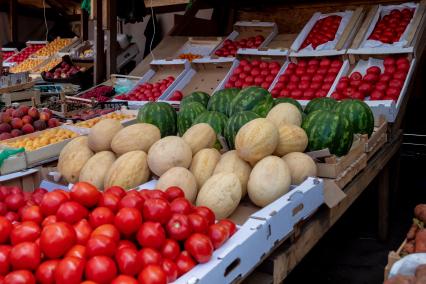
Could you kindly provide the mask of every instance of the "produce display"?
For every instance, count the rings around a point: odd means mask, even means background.
[[[50,192],[40,187],[32,193],[24,192],[17,187],[0,186],[0,256],[0,280],[6,284],[63,283],[170,283],[193,268],[199,263],[206,263],[211,259],[214,251],[222,246],[237,230],[236,226],[231,220],[221,219],[205,206],[193,206],[184,196],[184,192],[179,187],[169,187],[165,191],[155,190],[127,191],[117,186],[109,187],[103,193],[90,183],[80,182],[74,185],[70,192],[57,190]]]
[[[203,58],[202,57],[202,55],[189,53],[182,53],[184,54],[179,54],[178,57],[180,59],[186,59],[191,62],[192,61],[195,59]]]
[[[257,35],[252,37],[246,38],[244,38],[237,40],[226,39],[224,42],[222,47],[215,51],[214,55],[221,57],[227,57],[232,56],[233,58],[236,54],[238,49],[241,48],[257,48],[264,42],[265,38],[261,35]]]
[[[51,71],[48,71],[44,72],[44,76],[49,79],[61,79],[59,78],[65,79],[69,78],[73,76],[79,72],[83,72],[87,69],[84,67],[76,66],[64,61],[62,61],[60,66],[57,67],[53,70],[47,69]],[[55,64],[53,67],[56,66]]]
[[[35,132],[44,130],[48,128],[54,128],[60,125],[60,123],[57,118],[52,118],[52,113],[48,110],[44,110],[40,111],[34,107],[21,106],[16,109],[10,108],[5,109],[4,111],[0,113],[0,140],[4,140]]]
[[[100,116],[108,114],[114,111],[114,109],[85,109],[87,110],[82,110],[72,114],[71,119],[80,120],[86,121],[87,120]]]
[[[399,41],[402,35],[405,31],[411,20],[414,14],[415,9],[410,9],[406,8],[401,10],[393,9],[389,14],[385,15],[378,20],[374,29],[368,38],[370,40],[375,40],[379,41],[383,43],[391,44]]]
[[[383,61],[384,67],[374,66],[368,67],[364,75],[357,71],[353,72],[348,76],[341,77],[335,91],[331,95],[333,98],[339,100],[349,98],[363,100],[392,100],[397,101],[399,97],[410,67],[410,61],[405,57],[387,56]]]
[[[316,49],[318,46],[330,41],[334,41],[336,33],[340,25],[342,17],[337,15],[332,15],[321,19],[317,21],[311,30],[299,49],[303,49],[310,45],[311,45],[313,49]]]
[[[239,64],[234,70],[226,83],[225,88],[243,88],[251,86],[259,86],[267,90],[271,84],[278,73],[281,67],[280,63],[276,61],[250,60],[242,59]]]
[[[293,62],[289,63],[283,74],[279,76],[278,80],[271,91],[271,93],[274,98],[283,97],[287,97],[304,100],[310,100],[314,98],[326,97],[336,78],[339,72],[342,67],[343,63],[340,59],[324,58],[312,58],[310,59],[299,59],[297,63]]]
[[[147,83],[149,82],[139,84],[128,93],[126,94],[116,96],[115,98],[120,100],[135,101],[156,101],[173,82],[175,79],[172,75],[166,78],[154,83]]]
[[[133,115],[120,113],[118,112],[114,112],[105,115],[84,121],[79,122],[75,124],[75,126],[80,127],[87,128],[91,128],[102,120],[107,119],[113,119],[119,121],[127,120],[129,119],[133,119],[136,117]]]
[[[45,46],[44,44],[28,44],[28,46],[22,50],[20,52],[9,58],[8,58],[7,62],[11,63],[15,63],[19,64],[24,61],[33,54]]]
[[[80,98],[89,99],[94,99],[99,102],[103,102],[111,100],[112,96],[116,93],[113,87],[109,86],[98,86],[94,88],[87,91],[80,95],[79,96]]]
[[[46,60],[42,59],[38,59],[28,58],[19,64],[10,68],[9,71],[12,73],[28,72],[27,71],[31,72],[35,70],[37,66],[38,66],[44,62]]]
[[[406,239],[406,243],[402,249],[401,256],[404,256],[408,254],[417,253],[422,253],[426,252],[426,229],[424,229],[424,224],[426,220],[426,204],[420,204],[415,207],[414,212],[414,216],[413,223],[410,229],[407,234]]]
[[[48,72],[50,70],[60,63],[61,63],[62,59],[60,58],[52,58],[46,63],[45,63],[41,66],[35,70],[35,72],[40,73],[44,72]]]
[[[4,61],[6,60],[15,54],[15,51],[0,51],[2,55],[2,57]]]
[[[56,38],[56,39],[49,43],[45,46],[40,49],[36,52],[35,51],[34,56],[41,57],[48,57],[53,55],[65,47],[71,44],[73,40],[74,39],[64,38]]]

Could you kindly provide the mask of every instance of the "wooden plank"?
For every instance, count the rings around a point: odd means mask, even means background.
[[[111,75],[116,73],[117,65],[117,20],[116,5],[117,5],[115,0],[106,0],[107,12],[108,10],[107,17],[107,27],[106,32],[107,38],[106,67],[106,78],[109,78]]]
[[[81,39],[84,41],[88,40],[89,31],[88,30],[88,22],[89,16],[87,12],[88,11],[82,10],[81,17],[80,22],[81,20],[81,30],[80,35],[81,33]]]
[[[99,84],[103,82],[105,77],[105,66],[104,43],[104,33],[102,27],[102,0],[94,0],[92,8],[93,14],[95,17],[95,34],[94,39],[95,37],[94,46],[95,56],[94,60],[95,64],[94,69],[94,81],[95,85]]]
[[[9,0],[9,41],[12,42],[17,42],[18,40],[18,33],[17,4],[17,0]]]

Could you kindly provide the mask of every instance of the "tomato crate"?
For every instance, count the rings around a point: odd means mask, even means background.
[[[151,95],[152,101],[163,100],[168,100],[171,95],[171,91],[185,75],[190,68],[189,60],[175,59],[172,60],[153,60],[150,64],[150,70],[147,71],[130,91],[126,94],[120,95],[115,97],[112,101],[128,101],[129,107],[131,109],[137,109],[148,102],[150,101],[146,99],[145,95],[143,95],[145,99],[142,98],[142,91],[139,90],[140,86],[148,82],[152,90],[154,84],[160,84],[161,81],[168,80],[167,87],[154,99],[152,93]],[[134,100],[129,100],[125,99],[125,96],[129,96],[131,94],[134,96],[140,96],[141,100],[136,101]],[[175,79],[171,81],[167,78],[172,77]]]
[[[0,186],[16,186],[22,188],[24,192],[32,192],[39,186],[40,182],[40,172],[38,168],[31,168],[33,169],[28,169],[17,172],[12,173],[3,175],[0,176]]]
[[[322,179],[309,178],[298,186],[293,186],[289,192],[264,208],[258,208],[248,201],[244,199],[230,218],[239,225],[236,233],[221,247],[214,251],[212,258],[208,263],[199,264],[187,273],[178,278],[174,283],[234,283],[249,274],[255,266],[268,256],[275,248],[290,236],[299,222],[308,218],[324,203],[324,185]],[[155,189],[157,181],[153,180],[139,187],[139,189]]]
[[[421,39],[424,30],[426,25],[426,1],[423,0],[417,3],[411,2],[393,5],[376,5],[372,6],[357,34],[354,39],[348,52],[352,54],[377,54],[400,53],[412,53],[417,57],[421,55],[424,48]]]
[[[3,63],[4,66],[9,67],[17,65],[24,61],[24,60],[28,58],[34,53],[43,47],[49,42],[45,41],[27,41],[26,43],[26,47],[12,56],[7,59]]]
[[[0,53],[2,53],[2,57],[3,61],[7,61],[6,60],[19,52],[18,49],[14,48],[6,48],[4,47],[0,49]]]
[[[415,68],[416,60],[411,54],[401,53],[402,54],[382,55],[356,55],[352,54],[350,60],[350,64],[344,66],[343,71],[337,78],[338,83],[332,86],[330,96],[337,99],[341,99],[352,96],[352,98],[363,99],[369,105],[372,110],[376,120],[381,116],[384,116],[388,122],[394,122],[398,114],[400,108],[405,97]],[[346,81],[351,85],[351,80],[358,80],[354,74],[358,77],[362,76],[363,78],[367,75],[367,68],[375,67],[377,73],[378,79],[371,78],[371,82],[368,80],[370,88],[361,91],[354,88],[349,88],[350,93],[346,90],[346,95],[344,95],[345,89],[338,89],[346,84],[339,85],[339,82]],[[406,58],[401,60],[400,67],[397,66],[397,60],[400,58]],[[393,65],[394,67],[385,67],[385,65]],[[368,72],[373,73],[372,68]]]
[[[238,48],[233,48],[233,51],[229,54],[225,54],[221,51],[224,46],[225,48],[227,44],[234,41],[238,41],[242,40],[245,41],[249,38],[258,36],[262,37],[258,45],[246,46],[248,48],[263,48],[267,46],[274,38],[278,33],[278,28],[276,23],[272,22],[250,21],[239,21],[234,24],[233,28],[234,30],[212,51],[210,55],[215,55],[220,57],[235,56]]]
[[[371,157],[373,157],[376,152],[388,141],[388,136],[387,132],[388,128],[388,124],[386,120],[382,115],[378,120],[375,120],[375,124],[373,132],[371,136],[367,138],[367,135],[363,135],[365,140],[364,151],[366,153],[368,161]]]
[[[344,54],[355,36],[356,33],[361,24],[365,11],[361,7],[354,10],[348,10],[337,12],[324,14],[320,12],[316,12],[306,24],[293,43],[291,47],[291,56],[326,56]],[[322,41],[323,42],[319,42],[317,29],[320,29],[323,22],[329,27],[324,28],[324,36],[328,33],[334,33],[329,35],[329,40],[325,36]],[[331,26],[335,26],[335,30],[330,30],[329,23],[335,21]],[[311,43],[311,34],[314,37]]]
[[[195,57],[192,59],[196,59],[204,57],[208,57],[217,46],[222,42],[222,38],[218,37],[214,37],[208,38],[204,37],[200,38],[194,37],[189,37],[186,43],[184,43],[181,47],[173,56],[173,58],[182,59],[189,59],[184,55],[192,55]]]

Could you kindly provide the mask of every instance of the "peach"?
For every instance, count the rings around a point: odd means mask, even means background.
[[[46,129],[46,122],[41,120],[38,120],[34,122],[34,129],[38,131],[40,131]]]
[[[35,119],[37,119],[39,116],[39,112],[37,108],[33,107],[31,107],[28,111],[28,115]]]
[[[22,119],[23,123],[26,124],[31,124],[33,122],[33,118],[30,116],[29,115],[25,115]]]
[[[1,121],[5,123],[10,123],[12,118],[11,119],[11,115],[7,112],[3,112],[2,114],[1,112]]]
[[[17,117],[13,118],[11,122],[12,128],[17,129],[21,129],[23,125],[23,123],[21,119],[19,118],[15,118]]]
[[[40,112],[40,120],[47,122],[51,117],[50,113],[48,113],[44,111]]]
[[[59,126],[60,124],[59,120],[55,118],[50,118],[48,122],[48,126],[49,128],[53,128]]]
[[[25,115],[27,115],[29,110],[29,107],[24,105],[22,107],[21,105],[18,109],[22,111],[24,114]]]
[[[22,118],[24,115],[23,111],[19,109],[15,109],[14,111],[13,109],[12,116],[14,118]]]
[[[12,129],[10,125],[11,124],[5,123],[1,123],[0,126],[0,133],[9,133]]]
[[[23,135],[23,132],[21,130],[17,129],[13,129],[11,132],[11,134],[13,137],[17,137]]]
[[[33,133],[35,131],[34,127],[30,124],[26,124],[22,127],[22,131],[26,134]]]
[[[4,140],[9,139],[14,137],[9,133],[5,133],[7,132],[0,134],[0,140]]]

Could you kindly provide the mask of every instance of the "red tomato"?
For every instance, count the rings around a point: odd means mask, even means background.
[[[237,228],[234,222],[228,219],[223,219],[218,222],[218,223],[226,227],[228,227],[230,233],[230,237],[231,236],[236,232]]]
[[[111,238],[107,236],[103,235],[95,235],[97,236],[92,236],[88,241],[86,245],[86,253],[88,257],[97,256],[99,255],[110,256],[112,257],[115,254],[116,250],[116,242]]]
[[[96,207],[89,215],[89,222],[92,228],[96,228],[102,225],[107,224],[113,224],[114,222],[114,214],[112,210],[106,207]]]
[[[383,62],[384,66],[387,67],[394,66],[396,62],[394,58],[394,57],[389,56],[385,58]]]
[[[137,234],[137,239],[139,243],[142,247],[146,247],[159,248],[163,246],[165,242],[166,238],[164,229],[163,228],[160,223],[154,222],[147,222],[143,223],[139,230]]]
[[[133,208],[121,208],[115,217],[114,223],[116,227],[122,234],[126,235],[130,235],[137,232],[139,228],[142,224],[142,217],[140,213],[137,209]]]
[[[397,89],[401,89],[403,85],[403,82],[399,81],[401,80],[392,79],[389,83],[389,87],[395,88]]]
[[[372,89],[372,85],[369,83],[363,83],[358,87],[358,91],[365,95],[369,95],[371,93]]]
[[[31,242],[23,242],[14,246],[10,252],[9,259],[13,269],[16,270],[35,270],[40,263],[41,259],[41,255],[40,248],[35,243]]]
[[[192,212],[193,208],[192,204],[186,198],[180,197],[181,198],[177,198],[170,203],[171,212],[174,213],[186,214],[190,214]]]
[[[373,100],[382,100],[384,97],[384,93],[385,92],[376,90],[372,92],[370,96],[370,99]]]
[[[207,219],[198,214],[189,214],[188,217],[190,223],[192,228],[195,233],[206,233],[208,229],[209,223],[208,225]]]
[[[75,224],[88,215],[88,210],[80,204],[74,201],[67,201],[60,205],[56,214],[58,222],[59,221],[61,221],[66,222],[70,224]]]
[[[394,66],[387,66],[389,67],[385,67],[385,74],[388,74],[393,75],[397,70],[398,69]]]
[[[19,224],[11,231],[10,238],[12,245],[15,245],[22,242],[32,242],[36,240],[40,235],[40,227],[35,222],[29,221],[27,221],[20,224]]]
[[[38,224],[39,224],[43,221],[43,217],[39,206],[34,205],[32,206],[26,206],[22,208],[21,215],[21,221],[32,221]]]
[[[350,76],[350,80],[357,81],[361,80],[362,78],[362,76],[360,72],[353,72]]]
[[[178,268],[177,266],[172,260],[168,259],[164,259],[162,263],[162,268],[164,272],[165,272],[167,276],[167,280],[169,283],[172,282],[176,280],[178,276]]]
[[[98,202],[101,196],[101,194],[96,187],[86,182],[77,182],[71,189],[71,194],[70,192],[71,199],[75,201],[88,208],[95,206]]]
[[[117,250],[117,251],[115,255],[115,259],[118,266],[118,270],[119,270],[121,274],[133,276],[139,274],[143,266],[142,265],[138,258],[138,252],[136,249],[130,248],[124,248]]]
[[[44,195],[40,205],[41,212],[42,212],[44,216],[55,215],[56,215],[58,209],[62,203],[66,202],[69,198],[61,191],[57,190],[55,191],[49,192]]]
[[[56,215],[51,215],[47,216],[47,217],[43,219],[41,226],[42,224],[42,227],[48,226],[47,225],[56,223],[57,221]]]
[[[54,273],[55,275],[55,279],[56,283],[79,284],[81,283],[85,266],[85,260],[75,257],[66,257],[59,261]]]
[[[110,193],[116,196],[121,199],[122,198],[126,195],[126,192],[122,187],[118,186],[112,186],[105,190],[104,193]]]
[[[88,260],[86,265],[85,274],[87,280],[91,280],[97,283],[102,284],[109,284],[115,278],[117,274],[117,270],[116,266],[114,262],[111,258],[104,256],[94,256]]]
[[[11,222],[6,218],[2,216],[0,216],[0,244],[3,244],[7,242],[8,241],[12,231],[13,230],[13,226]]]
[[[178,268],[178,270],[179,276],[180,276],[191,270],[195,265],[196,267],[196,263],[189,253],[186,251],[182,251],[178,257],[175,262]]]
[[[36,271],[36,274],[35,274],[37,282],[43,284],[54,284],[55,282],[54,273],[58,264],[59,264],[59,260],[48,260],[40,264]]]
[[[44,227],[41,233],[40,240],[40,247],[42,252],[46,257],[51,258],[58,258],[64,255],[76,242],[76,234],[72,226],[66,223],[62,222],[57,223],[48,225]]]
[[[363,80],[370,83],[374,83],[378,81],[379,80],[379,76],[376,74],[369,73],[364,76]]]
[[[13,194],[9,194],[4,200],[4,204],[5,203],[8,210],[13,211],[17,211],[24,206],[25,206],[25,201],[24,197],[22,193],[11,193]]]
[[[18,270],[10,273],[5,276],[3,283],[6,284],[34,284],[36,283],[35,279],[33,275],[30,271],[24,270]]]
[[[118,205],[118,209],[125,208],[135,208],[140,211],[142,211],[144,206],[144,200],[141,196],[137,195],[131,195],[127,194],[126,196],[121,199]]]
[[[170,218],[172,214],[169,203],[165,200],[161,198],[152,198],[147,200],[146,200],[143,207],[143,216],[144,220],[156,222],[158,222],[165,225]]]
[[[167,282],[167,276],[166,274],[159,265],[150,265],[146,267],[145,267],[139,275],[138,280],[140,284],[166,284]]]
[[[83,259],[87,258],[86,257],[86,247],[82,245],[76,244],[78,245],[74,245],[66,254],[65,257],[71,256]]]
[[[212,242],[215,249],[216,249],[222,246],[224,242],[226,242],[230,236],[230,232],[226,226],[219,224],[214,224],[209,227],[208,234]]]
[[[208,236],[198,233],[196,233],[192,235],[185,241],[185,250],[189,252],[192,257],[198,262],[200,263],[204,263],[208,262],[211,258],[214,250],[213,245],[211,241]]]
[[[0,202],[0,216],[4,216],[8,211],[7,210],[6,204],[4,202]]]
[[[98,205],[98,206],[102,207],[106,207],[108,208],[115,213],[118,209],[120,200],[120,197],[117,196],[110,192],[111,193],[104,193],[99,200]]]
[[[6,275],[10,270],[10,259],[9,257],[12,247],[5,245],[1,245],[0,248],[0,275]]]
[[[106,224],[102,225],[97,228],[92,232],[91,237],[98,235],[102,235],[106,236],[110,238],[115,242],[117,243],[120,239],[120,234],[118,230],[114,225],[109,224]]]
[[[83,219],[77,223],[73,225],[76,235],[76,239],[78,244],[85,245],[90,237],[92,232],[92,229],[89,223],[86,219]]]
[[[153,264],[160,265],[162,261],[162,257],[160,253],[156,250],[151,248],[144,248],[140,250],[138,254],[138,262],[142,264],[142,267],[146,267],[148,265]]]
[[[203,206],[198,206],[194,208],[194,212],[193,213],[197,214],[203,217],[207,220],[209,225],[214,224],[215,220],[215,215],[213,211],[207,207]]]
[[[180,252],[180,247],[177,241],[171,239],[167,239],[164,244],[161,250],[162,255],[165,259],[166,258],[174,260],[176,259]]]
[[[170,238],[179,241],[184,240],[189,237],[189,236],[192,232],[192,229],[191,224],[187,216],[182,214],[176,213],[174,214],[173,214],[166,226],[166,230]]]
[[[178,187],[174,186],[170,187],[164,192],[166,192],[166,196],[168,201],[171,202],[176,199],[182,197],[182,198],[185,197],[184,194],[183,190]]]
[[[136,244],[131,241],[127,240],[120,240],[117,245],[117,251],[123,248],[131,248],[137,250]]]
[[[125,275],[120,275],[115,278],[114,279],[111,283],[112,284],[138,284],[138,281],[132,277]]]
[[[406,77],[406,73],[401,71],[398,71],[393,74],[393,79],[396,79],[401,81],[404,82]],[[389,81],[390,80],[390,76],[388,74],[384,74],[384,75],[389,76],[389,79],[386,81]]]
[[[10,211],[6,213],[7,214],[3,216],[11,222],[14,223],[14,222],[18,222],[19,220],[19,215],[15,212]]]
[[[386,96],[390,97],[395,100],[398,98],[400,91],[399,89],[391,87],[389,87],[386,91]]]
[[[372,74],[379,75],[381,74],[381,70],[380,68],[376,66],[371,66],[373,67],[369,67],[366,71],[367,74]]]

